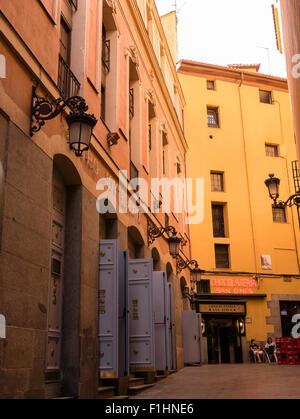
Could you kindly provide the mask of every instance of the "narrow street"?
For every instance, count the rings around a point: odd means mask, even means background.
[[[200,367],[187,367],[163,380],[154,387],[136,396],[131,399],[276,399],[280,398],[289,399],[295,399],[300,398],[300,390],[299,386],[300,376],[300,366],[276,365],[263,364],[261,365],[254,364],[226,365],[207,365]]]

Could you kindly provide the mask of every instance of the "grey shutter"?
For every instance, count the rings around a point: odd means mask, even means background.
[[[99,340],[100,378],[118,378],[119,374],[118,357],[118,337],[119,333],[118,326],[119,295],[118,278],[118,240],[101,240],[100,245],[99,282]]]
[[[129,374],[129,335],[128,296],[128,251],[119,251],[119,377],[128,376]]]
[[[129,358],[131,371],[149,371],[154,370],[155,365],[154,360],[154,341],[153,318],[152,285],[153,260],[138,260],[129,260],[129,327],[130,345]]]
[[[166,289],[167,284],[166,273],[164,272],[153,272],[153,299],[154,321],[155,345],[155,367],[156,371],[164,371],[169,369],[169,335],[167,318],[168,316],[167,311],[168,307],[167,288]]]

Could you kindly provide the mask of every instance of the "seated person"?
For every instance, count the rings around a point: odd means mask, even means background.
[[[271,337],[269,337],[265,346],[265,349],[270,358],[271,357],[275,358],[276,363],[277,362],[276,351],[276,346]]]
[[[249,348],[252,352],[254,356],[254,360],[257,359],[257,362],[260,363],[262,362],[262,358],[263,352],[260,347],[256,342],[255,339],[252,339],[250,343],[250,347]]]

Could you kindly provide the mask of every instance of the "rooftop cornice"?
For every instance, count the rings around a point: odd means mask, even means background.
[[[250,71],[211,64],[204,63],[187,60],[181,60],[179,64],[178,72],[184,74],[191,74],[206,77],[212,77],[218,79],[225,80],[229,82],[237,83],[242,80],[244,84],[269,87],[275,89],[286,91],[288,92],[288,86],[287,79],[263,74]]]

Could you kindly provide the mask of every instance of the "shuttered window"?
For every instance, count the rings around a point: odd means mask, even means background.
[[[208,126],[210,127],[219,128],[219,113],[218,108],[208,107],[207,110],[207,116]]]
[[[219,172],[211,172],[211,189],[214,193],[214,191],[219,192],[223,192],[224,190],[224,184],[223,177],[223,173]]]
[[[225,230],[224,211],[224,206],[222,205],[212,205],[212,209],[213,229],[213,233],[214,237],[225,237]]]
[[[272,104],[273,102],[272,97],[272,93],[271,91],[259,90],[259,94],[260,100],[261,103]]]
[[[217,244],[215,244],[215,252],[216,268],[230,268],[229,253],[229,245]]]
[[[274,207],[272,208],[273,216],[273,222],[282,223],[287,223],[286,212],[285,208],[278,208]]]

